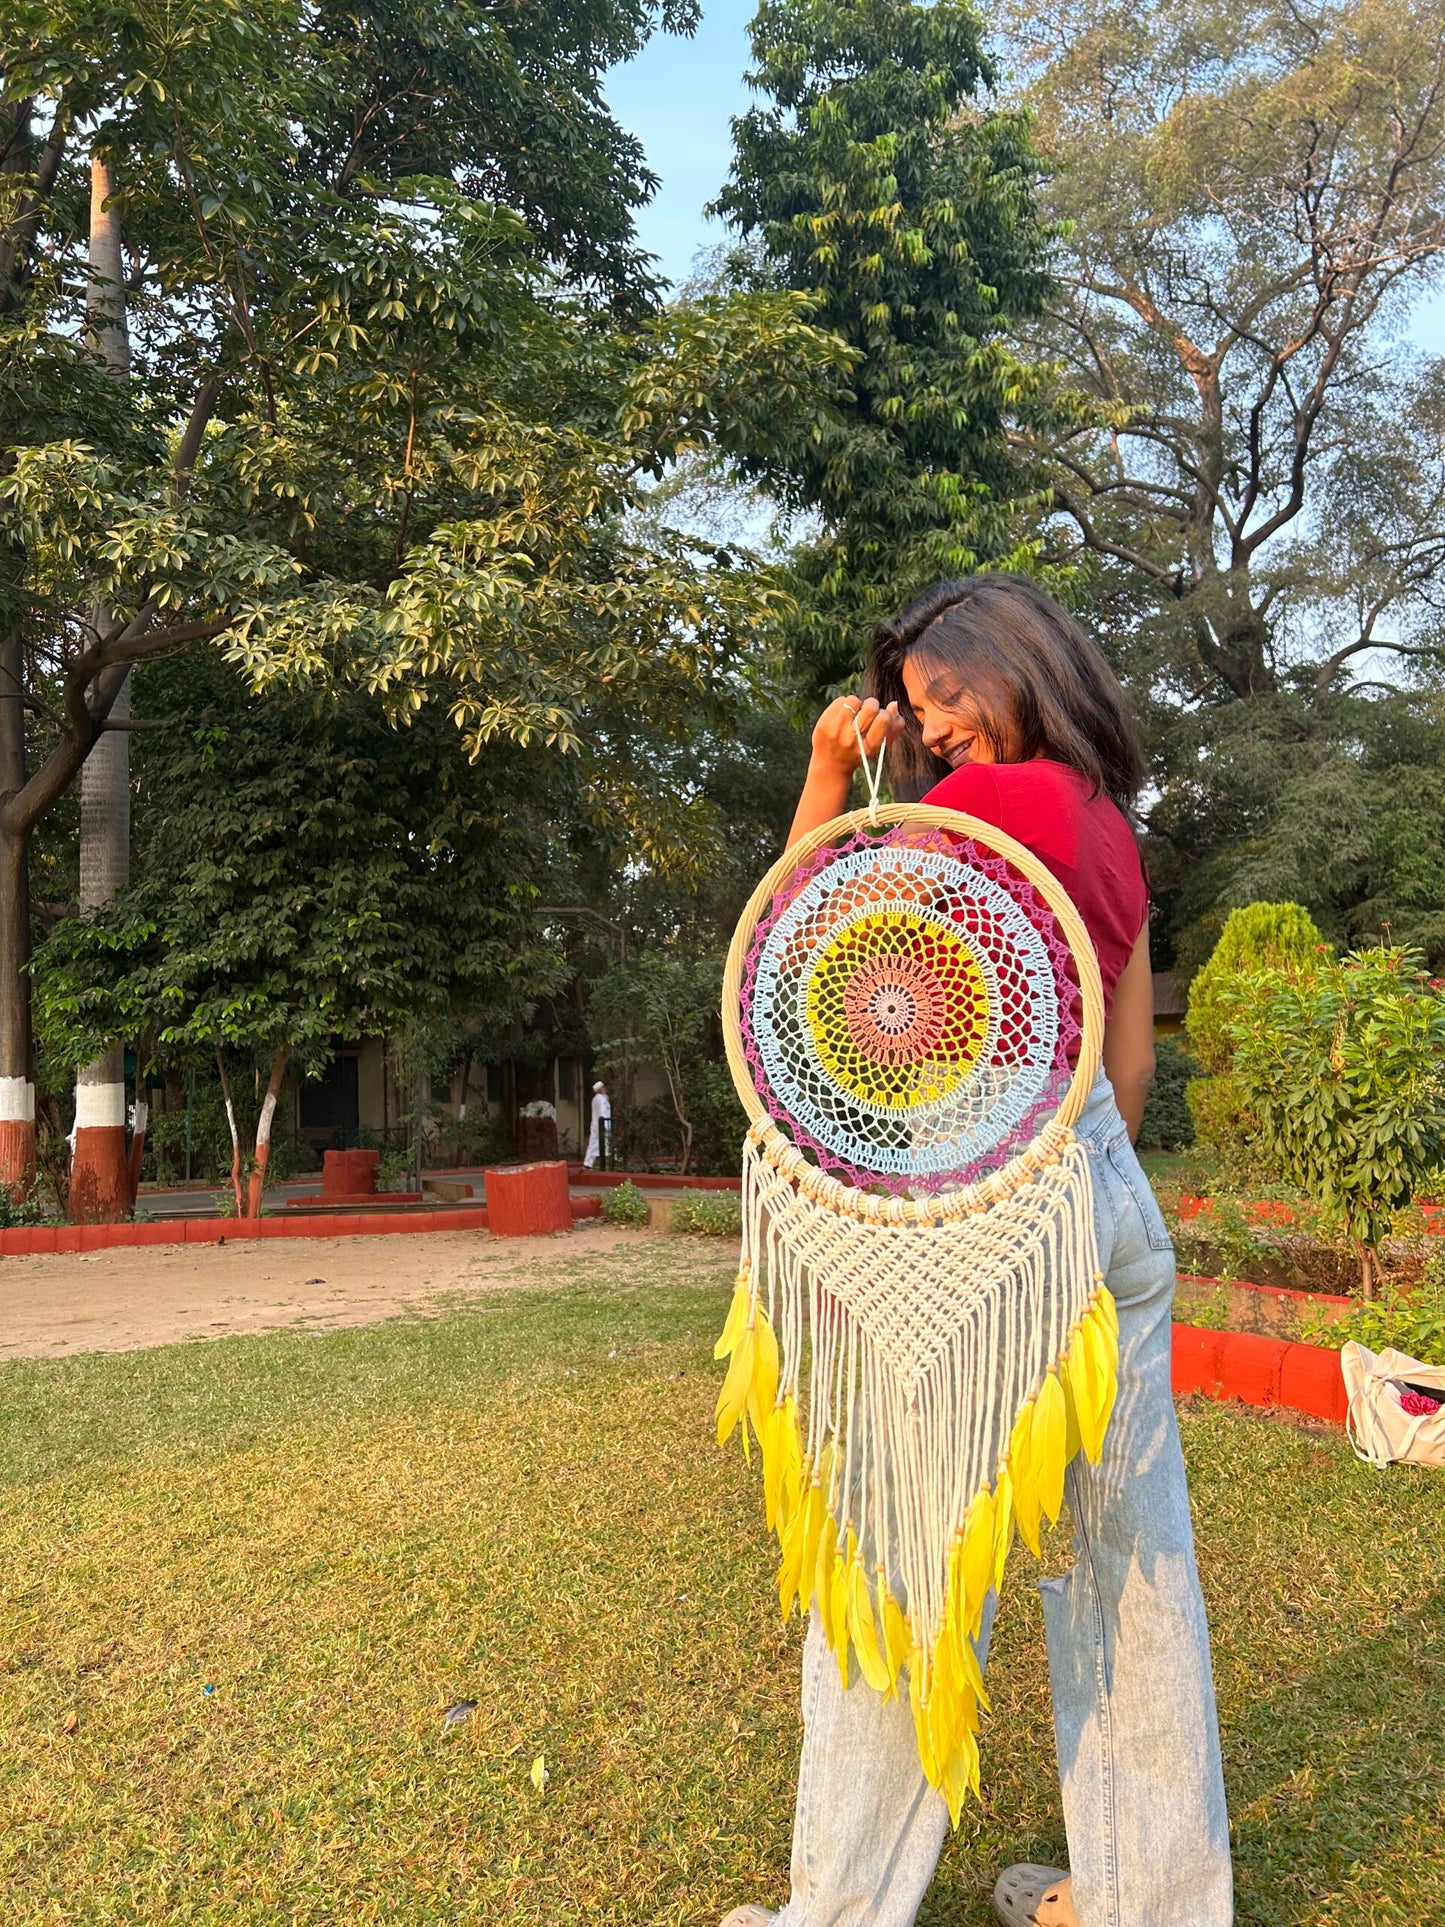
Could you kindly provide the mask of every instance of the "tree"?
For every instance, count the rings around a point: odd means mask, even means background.
[[[238,672],[207,658],[147,670],[143,702],[174,721],[140,739],[137,882],[92,916],[62,920],[36,957],[38,1029],[51,1054],[82,1053],[108,1031],[151,1038],[155,1062],[168,1068],[213,1062],[221,1079],[232,1130],[237,1211],[256,1215],[264,1186],[272,1117],[288,1071],[319,1072],[337,1042],[394,1030],[441,1032],[467,1020],[505,1027],[560,981],[565,965],[533,914],[550,832],[536,766],[505,746],[474,764],[441,711],[425,709],[407,729],[391,725],[377,700],[354,692],[318,701],[281,691],[250,697]],[[248,1160],[237,1123],[236,1075],[254,1067],[266,1090]]]
[[[651,950],[625,964],[614,965],[592,988],[590,1012],[597,1055],[604,1068],[630,1088],[639,1070],[650,1066],[661,1070],[678,1132],[682,1175],[690,1170],[694,1132],[689,1103],[690,1072],[706,1055],[711,1031],[716,1027],[722,965],[716,961]]]
[[[1422,1182],[1439,1170],[1445,1151],[1445,999],[1419,968],[1419,954],[1383,947],[1335,958],[1318,954],[1304,965],[1258,967],[1231,977],[1221,996],[1228,1013],[1231,1072],[1252,1119],[1259,1151],[1273,1171],[1338,1219],[1359,1255],[1363,1296],[1373,1298],[1384,1279],[1378,1252],[1396,1212],[1409,1205]]]
[[[1433,582],[1445,553],[1445,452],[1438,372],[1387,348],[1392,328],[1445,254],[1445,22],[1430,4],[1378,7],[1370,0],[1270,1],[1244,12],[1195,4],[1096,7],[1052,0],[1002,15],[1053,172],[1045,206],[1064,226],[1057,262],[1062,291],[1044,334],[1078,400],[1072,423],[1039,446],[1053,474],[1053,505],[1081,550],[1147,593],[1158,670],[1187,701],[1242,700],[1297,686],[1321,705],[1365,655],[1435,653]]]
[[[77,1068],[75,1088],[75,1128],[67,1197],[68,1214],[76,1221],[112,1221],[130,1213],[134,1186],[127,1157],[124,1042],[114,1038],[94,1060]],[[82,913],[100,908],[125,887],[129,874],[130,761],[129,750],[130,676],[117,689],[108,720],[114,724],[92,747],[81,770],[79,873],[79,903]],[[86,297],[89,346],[119,385],[126,384],[131,362],[123,253],[114,168],[97,143],[90,156],[89,252]],[[137,1182],[146,1126],[145,1100],[138,1092],[135,1113],[135,1171]],[[89,628],[98,633],[110,626],[110,612],[97,603],[88,613]]]
[[[734,123],[736,161],[717,208],[744,237],[732,273],[746,284],[809,290],[816,320],[842,337],[853,353],[848,395],[833,421],[796,420],[768,457],[743,464],[788,511],[817,519],[792,556],[802,614],[794,639],[807,673],[821,686],[854,674],[868,630],[932,581],[986,566],[1031,567],[1033,556],[1022,521],[1033,484],[1009,449],[1009,431],[1034,420],[1041,372],[1020,358],[1013,331],[1020,317],[1038,316],[1049,288],[1044,259],[1049,234],[1034,210],[1035,161],[1026,118],[987,103],[993,69],[983,50],[981,18],[969,0],[764,0],[752,26],[753,86],[768,98]]]
[[[1395,712],[1441,684],[1439,569],[1445,554],[1445,420],[1439,367],[1399,339],[1408,306],[1438,279],[1445,242],[1445,27],[1438,6],[1339,0],[1220,9],[1195,0],[1139,6],[1005,3],[998,24],[1050,170],[1040,205],[1061,227],[1054,263],[1061,292],[1025,349],[1058,360],[1059,404],[1042,432],[1023,427],[1021,447],[1041,462],[1052,504],[1044,555],[1075,570],[1074,589],[1135,695],[1154,763],[1155,795],[1147,811],[1159,951],[1187,970],[1207,952],[1224,910],[1259,895],[1299,897],[1342,942],[1366,942],[1409,899],[1420,925],[1445,913],[1445,893],[1420,903],[1420,865],[1398,848],[1363,849],[1382,790],[1380,699]],[[1316,795],[1335,826],[1348,821],[1349,862],[1297,864]],[[1389,779],[1408,796],[1434,779],[1395,763]]]
[[[723,698],[740,641],[777,602],[776,587],[723,550],[637,518],[647,480],[692,448],[764,446],[800,412],[813,416],[843,354],[786,295],[740,296],[637,319],[648,292],[630,241],[629,209],[645,188],[637,152],[599,107],[597,69],[638,42],[654,15],[637,0],[499,16],[474,5],[400,4],[355,12],[276,1],[191,3],[97,15],[92,8],[28,6],[6,20],[0,100],[0,408],[8,453],[0,479],[0,685],[0,909],[0,1175],[21,1176],[31,1155],[26,862],[31,840],[103,733],[130,666],[202,640],[221,641],[256,682],[357,680],[400,712],[441,701],[473,751],[498,741],[561,747],[584,761],[591,809],[620,845],[665,856],[686,848],[688,797],[661,793],[630,746],[638,722],[664,731]],[[131,376],[124,389],[101,374],[80,340],[76,156],[95,138],[114,169],[133,319]],[[480,194],[512,194],[522,213]]]

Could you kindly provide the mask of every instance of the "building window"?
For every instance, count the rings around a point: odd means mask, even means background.
[[[504,1066],[497,1064],[488,1064],[486,1068],[486,1080],[487,1102],[493,1104],[503,1104],[506,1096]]]
[[[570,1057],[562,1057],[557,1060],[557,1089],[559,1102],[570,1103],[575,1100],[576,1090],[576,1070],[575,1061]]]

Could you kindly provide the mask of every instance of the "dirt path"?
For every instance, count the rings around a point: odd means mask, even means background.
[[[649,1235],[592,1224],[552,1239],[496,1239],[472,1231],[328,1239],[246,1241],[220,1246],[160,1247],[75,1255],[0,1259],[0,1359],[136,1349],[191,1338],[211,1338],[297,1325],[320,1329],[371,1323],[404,1311],[437,1312],[445,1301],[517,1284],[545,1284],[584,1273],[588,1259],[615,1255],[626,1243],[656,1244]]]

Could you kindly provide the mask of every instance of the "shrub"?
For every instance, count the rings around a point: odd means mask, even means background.
[[[1173,1152],[1189,1148],[1195,1143],[1195,1129],[1186,1097],[1186,1087],[1198,1069],[1196,1062],[1177,1039],[1165,1035],[1155,1040],[1156,1070],[1148,1094],[1138,1139],[1141,1148]]]
[[[1318,954],[1309,968],[1266,968],[1233,977],[1222,994],[1231,1064],[1262,1155],[1276,1175],[1301,1189],[1352,1241],[1360,1263],[1363,1294],[1370,1298],[1382,1277],[1377,1248],[1445,1155],[1445,1000],[1425,978],[1415,952],[1382,948],[1335,958]]]
[[[688,1191],[673,1203],[670,1218],[672,1231],[685,1234],[740,1238],[742,1226],[740,1196],[731,1192]]]
[[[1234,984],[1260,969],[1307,965],[1317,959],[1324,948],[1320,932],[1307,911],[1299,904],[1258,902],[1232,910],[1211,955],[1193,979],[1189,989],[1186,1026],[1192,1051],[1205,1075],[1189,1079],[1185,1093],[1196,1143],[1216,1155],[1225,1181],[1244,1187],[1264,1175],[1255,1140],[1256,1128],[1231,1067],[1233,1047],[1228,1031],[1227,1005]]]
[[[629,1180],[605,1193],[602,1202],[602,1214],[610,1224],[627,1228],[645,1228],[650,1222],[650,1210],[648,1201],[640,1188]]]
[[[1258,902],[1232,910],[1211,955],[1190,983],[1185,1023],[1191,1046],[1202,1070],[1209,1075],[1228,1071],[1234,1047],[1229,1032],[1228,988],[1232,979],[1265,968],[1281,968],[1308,963],[1321,953],[1322,936],[1308,912],[1299,904]]]
[[[382,1152],[377,1165],[376,1187],[379,1192],[396,1192],[414,1190],[416,1165],[414,1155],[403,1150],[389,1150]]]
[[[1345,1318],[1331,1322],[1321,1313],[1306,1310],[1302,1315],[1303,1334],[1309,1342],[1339,1350],[1351,1339],[1377,1352],[1389,1346],[1430,1365],[1445,1365],[1445,1257],[1436,1256],[1429,1260],[1418,1282],[1410,1289],[1395,1291],[1379,1301],[1356,1306]]]
[[[27,1227],[52,1224],[60,1221],[57,1213],[44,1204],[37,1189],[24,1192],[0,1183],[0,1229]]]

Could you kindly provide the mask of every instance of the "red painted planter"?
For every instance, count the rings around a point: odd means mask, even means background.
[[[1291,1410],[1343,1426],[1348,1410],[1338,1352],[1322,1347],[1251,1334],[1206,1330],[1176,1323],[1172,1332],[1172,1382],[1175,1393],[1200,1393],[1216,1399],[1236,1398],[1255,1406]]]
[[[326,1151],[323,1155],[321,1195],[325,1201],[375,1193],[380,1154],[377,1150]]]
[[[486,1171],[484,1177],[489,1228],[497,1236],[542,1235],[571,1229],[573,1218],[569,1194],[567,1166],[559,1160]]]

